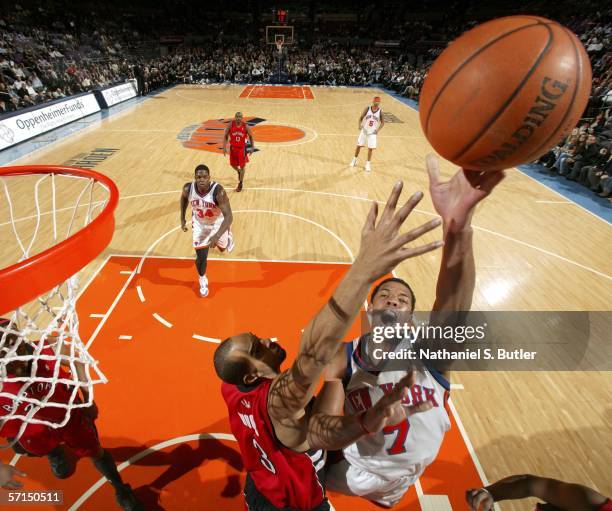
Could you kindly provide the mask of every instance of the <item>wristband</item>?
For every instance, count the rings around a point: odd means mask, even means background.
[[[345,312],[341,308],[336,301],[333,296],[329,299],[328,303],[330,308],[336,317],[342,321],[347,321],[350,319],[349,315]]]

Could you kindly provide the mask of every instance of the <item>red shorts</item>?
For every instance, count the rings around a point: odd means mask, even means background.
[[[233,167],[244,168],[247,162],[249,161],[246,149],[246,147],[238,147],[230,146],[230,165]]]
[[[59,445],[66,444],[79,457],[93,457],[100,451],[100,444],[97,430],[93,420],[84,412],[80,409],[74,409],[71,413],[71,418],[63,428],[55,429],[48,427],[30,424],[18,442],[28,453],[39,456],[44,456],[48,454]]]

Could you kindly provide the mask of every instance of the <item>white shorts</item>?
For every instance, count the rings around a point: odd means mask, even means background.
[[[385,479],[378,475],[365,471],[350,464],[344,459],[328,467],[326,474],[326,489],[347,495],[359,496],[385,507],[391,508],[399,502],[416,479],[409,476],[391,480]]]
[[[368,134],[362,129],[358,137],[357,145],[362,147],[366,145],[366,141],[368,149],[375,149],[377,146],[377,135],[374,133]]]
[[[203,225],[195,222],[192,224],[193,238],[193,245],[195,249],[208,248],[210,238],[218,231],[219,227],[218,225]],[[222,252],[229,246],[233,245],[233,234],[231,233],[231,229],[227,229],[219,239],[215,247],[210,248],[216,248]]]

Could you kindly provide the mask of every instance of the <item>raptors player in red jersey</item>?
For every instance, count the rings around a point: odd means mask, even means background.
[[[397,405],[413,382],[413,374],[408,374],[392,392],[371,409],[355,415],[331,415],[324,404],[311,403],[318,382],[326,365],[332,360],[361,307],[373,282],[389,272],[402,261],[436,249],[443,244],[439,241],[413,248],[405,246],[440,224],[438,219],[432,220],[409,232],[400,234],[399,229],[422,197],[422,193],[416,192],[403,207],[395,211],[403,183],[397,182],[377,224],[377,203],[374,202],[362,231],[360,250],[353,264],[330,298],[303,331],[298,356],[290,368],[284,371],[279,368],[286,354],[279,344],[250,333],[236,335],[223,341],[215,351],[214,362],[216,373],[223,380],[222,393],[228,407],[231,429],[238,441],[248,475],[245,488],[245,498],[249,510],[268,511],[288,508],[294,510],[326,510],[330,508],[316,471],[324,464],[323,454],[308,452],[322,447],[339,449],[357,440],[366,434],[378,432],[390,421],[396,422],[405,411]]]
[[[237,171],[239,181],[235,192],[241,192],[243,187],[243,182],[246,164],[249,161],[247,152],[253,153],[255,149],[253,136],[250,128],[247,124],[243,122],[243,116],[242,112],[236,112],[234,120],[227,126],[224,133],[223,146],[223,150],[224,156],[227,155],[227,144],[229,139],[230,149],[230,165]],[[250,143],[250,147],[247,151],[246,140],[248,136]]]
[[[123,482],[110,453],[101,447],[95,423],[98,408],[94,405],[89,408],[75,408],[70,411],[70,417],[64,427],[52,428],[43,424],[28,424],[13,448],[16,453],[32,456],[46,456],[49,460],[53,474],[59,479],[65,479],[73,473],[75,468],[74,462],[66,456],[65,445],[78,457],[89,457],[98,471],[108,480],[115,490],[117,502],[122,509],[132,511],[145,509],[133,493],[131,487]],[[2,395],[0,399],[0,437],[12,440],[18,435],[23,423],[21,419],[2,419],[12,409],[24,416],[32,405],[20,397],[43,401],[51,391],[51,383],[38,382],[31,384],[27,381],[4,381],[2,385]],[[53,348],[47,346],[39,353],[54,359],[39,359],[35,369],[32,360],[17,360],[6,365],[7,375],[11,378],[32,377],[53,379],[58,361]],[[41,407],[32,417],[59,425],[65,418],[66,408],[49,406],[49,403],[69,404],[72,390],[65,384],[57,383],[47,402],[47,406]],[[8,333],[5,340],[1,358],[18,342],[17,335]],[[17,355],[25,357],[32,354],[32,347],[25,342],[20,342],[17,347]],[[68,363],[59,368],[59,378],[70,379]],[[83,367],[75,363],[75,369],[81,381],[86,381]],[[70,346],[63,344],[62,355],[70,356]],[[83,403],[88,400],[87,392],[82,386],[81,391]],[[50,337],[50,345],[56,345],[57,338]],[[9,320],[0,318],[1,323],[10,326]]]
[[[535,497],[543,500],[547,504],[536,504],[536,511],[612,511],[612,500],[585,486],[532,475],[515,475],[503,479],[485,488],[467,490],[466,497],[471,511],[493,511],[495,502]]]

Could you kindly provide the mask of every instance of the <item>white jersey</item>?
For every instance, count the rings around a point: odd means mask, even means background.
[[[377,111],[373,113],[371,105],[369,106],[366,114],[362,121],[362,130],[366,132],[366,134],[373,134],[379,127],[381,123],[381,115],[382,111],[379,106]]]
[[[224,218],[221,210],[216,203],[214,196],[219,184],[213,181],[208,192],[204,195],[198,194],[196,183],[192,181],[189,194],[189,199],[192,209],[192,227],[200,226],[201,227],[220,226]]]
[[[423,472],[427,466],[435,460],[446,431],[450,428],[450,421],[445,405],[449,395],[450,385],[436,370],[418,372],[415,385],[414,384],[403,404],[410,406],[429,400],[434,406],[430,410],[412,415],[397,425],[388,426],[376,434],[364,437],[344,449],[344,458],[352,465],[370,473],[376,474],[387,480],[406,478],[413,484]],[[403,377],[408,373],[404,371],[396,371],[368,372],[360,367],[360,358],[359,338],[346,345],[347,365],[347,374],[345,378],[345,413],[354,414],[370,408]]]

